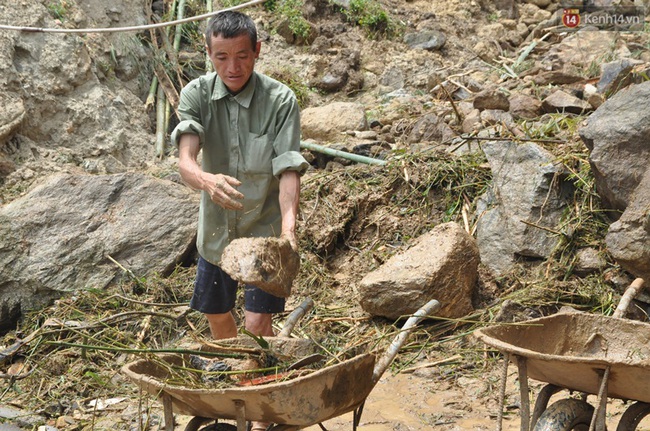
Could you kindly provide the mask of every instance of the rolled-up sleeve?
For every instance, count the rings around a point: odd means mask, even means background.
[[[309,166],[309,163],[305,159],[300,152],[294,151],[287,151],[274,158],[272,161],[273,175],[279,177],[284,171],[290,170],[297,171],[301,175],[305,173]]]
[[[171,135],[171,141],[174,145],[179,146],[180,137],[184,134],[194,134],[199,136],[200,144],[203,145],[205,139],[205,135],[203,126],[198,122],[194,120],[182,120],[174,129]]]
[[[204,128],[200,121],[200,110],[201,106],[200,97],[200,86],[198,82],[193,81],[184,88],[181,92],[178,110],[180,117],[180,121],[171,134],[171,141],[175,146],[179,146],[180,137],[184,134],[191,134],[198,135],[202,146],[206,138]]]
[[[294,95],[289,93],[280,105],[277,111],[277,123],[276,134],[273,146],[276,156],[272,161],[273,174],[278,178],[285,170],[291,170],[296,171],[302,175],[308,168],[309,164],[300,153],[300,109]]]

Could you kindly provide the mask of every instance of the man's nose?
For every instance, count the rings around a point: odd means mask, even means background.
[[[228,64],[228,70],[232,72],[238,72],[241,68],[241,62],[236,59],[232,59]]]

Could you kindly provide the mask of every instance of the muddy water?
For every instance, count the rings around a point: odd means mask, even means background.
[[[433,377],[417,376],[410,374],[391,375],[387,373],[374,388],[366,401],[360,425],[360,431],[415,431],[434,430],[449,431],[472,430],[495,430],[497,425],[496,415],[498,410],[497,395],[498,387],[486,384],[494,381],[497,377],[495,373],[487,374],[481,377],[459,379],[455,384],[440,382]],[[607,429],[615,430],[621,415],[627,406],[620,400],[609,400],[607,408]],[[341,416],[322,423],[328,431],[348,431],[352,429],[352,414],[348,413]],[[518,408],[506,409],[502,427],[503,431],[520,431],[520,417]],[[514,373],[509,373],[505,406],[513,406],[519,402],[519,387]],[[532,401],[543,384],[539,382],[530,381]],[[639,425],[636,431],[650,431],[650,418],[646,418]],[[570,396],[567,391],[562,391],[551,399],[551,403]],[[304,429],[308,431],[321,431],[321,428],[316,425]],[[595,395],[587,399],[593,406],[596,402]]]
[[[456,389],[446,384],[436,384],[429,379],[408,374],[390,375],[386,373],[375,387],[367,399],[362,416],[360,427],[363,431],[428,430],[432,429],[443,430],[494,430],[496,422],[481,405],[481,401],[473,401],[460,389]],[[326,421],[323,425],[330,431],[352,430],[352,413],[348,414]],[[519,422],[510,424],[504,424],[504,431],[514,431],[519,429]],[[321,431],[319,426],[306,427],[306,431]]]

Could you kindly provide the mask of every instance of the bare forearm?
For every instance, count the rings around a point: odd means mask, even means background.
[[[206,190],[206,184],[203,176],[203,172],[197,161],[197,157],[200,149],[200,145],[198,135],[182,135],[179,145],[179,173],[184,183],[196,190]]]
[[[286,171],[280,176],[279,195],[279,201],[282,218],[282,234],[289,234],[293,235],[295,231],[296,221],[299,207],[300,189],[300,177],[298,173],[294,171]]]

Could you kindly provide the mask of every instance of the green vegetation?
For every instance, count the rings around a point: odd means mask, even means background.
[[[576,251],[582,248],[589,247],[599,250],[604,242],[605,235],[611,222],[607,217],[607,213],[601,206],[600,199],[596,191],[595,179],[591,169],[586,151],[582,149],[568,152],[561,159],[562,164],[570,172],[566,179],[574,188],[572,204],[568,206],[558,228],[560,235],[558,244],[550,260],[558,263],[558,276],[566,280],[572,275],[576,260]]]
[[[297,38],[306,39],[309,37],[312,28],[302,14],[302,9],[304,5],[304,0],[268,0],[262,4],[265,9],[272,12],[277,16],[288,20],[289,28]],[[225,8],[236,6],[246,2],[246,0],[221,0],[221,5]]]
[[[46,6],[51,16],[61,21],[65,21],[69,13],[71,6],[66,0],[50,0]]]
[[[518,123],[528,139],[544,139],[563,138],[574,135],[577,131],[580,124],[586,118],[583,116],[564,113],[546,113],[539,120],[533,121],[522,121]]]
[[[351,0],[348,9],[342,9],[342,11],[349,21],[355,23],[365,29],[370,37],[375,38],[385,37],[390,38],[398,36],[402,33],[402,26],[392,18],[381,5],[375,0]]]
[[[288,20],[288,26],[291,31],[297,38],[305,40],[309,38],[311,31],[311,27],[307,20],[302,16],[302,9],[304,5],[304,0],[269,0],[263,4],[266,9],[275,13],[275,14]]]

